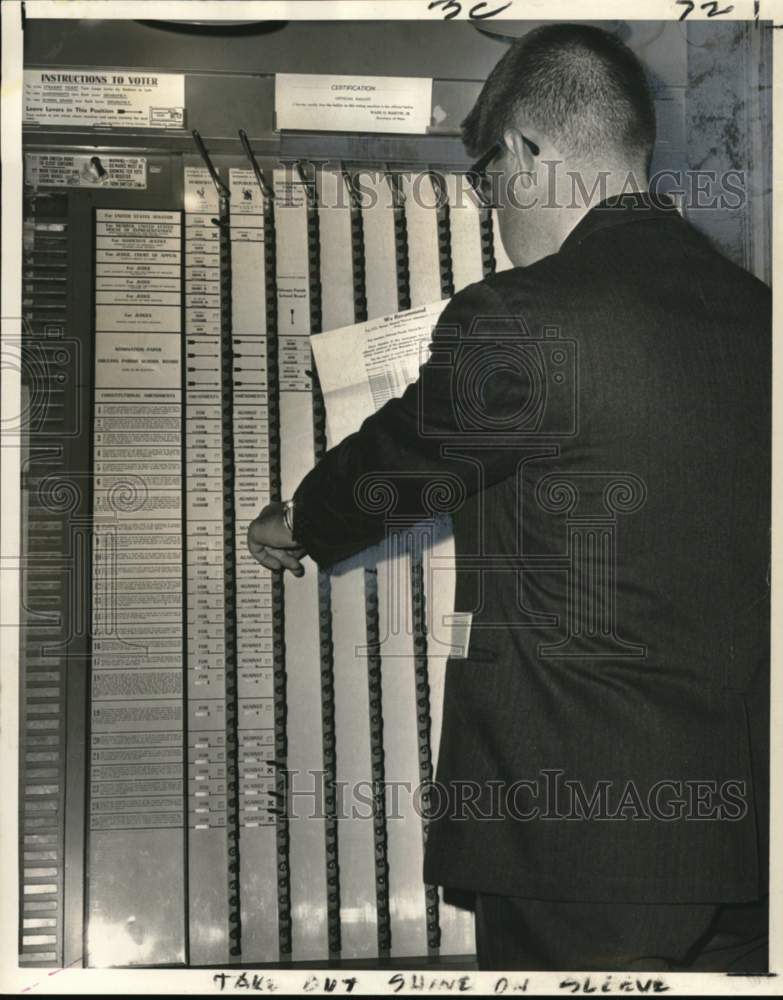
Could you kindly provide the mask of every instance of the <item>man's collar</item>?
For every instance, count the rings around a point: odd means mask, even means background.
[[[592,234],[602,229],[634,222],[680,218],[674,201],[667,195],[644,192],[631,192],[608,198],[588,211],[569,234],[561,246],[561,250],[572,249],[581,243]]]

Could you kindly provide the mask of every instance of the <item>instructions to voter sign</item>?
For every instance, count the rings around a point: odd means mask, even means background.
[[[103,126],[154,129],[179,129],[185,126],[184,74],[138,73],[102,69],[88,72],[66,71],[26,70],[24,74],[24,123],[38,125],[83,126]]]

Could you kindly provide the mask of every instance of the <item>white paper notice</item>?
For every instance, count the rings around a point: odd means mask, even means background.
[[[329,445],[333,446],[358,429],[363,420],[377,410],[391,398],[400,396],[408,384],[416,380],[420,366],[426,361],[432,330],[449,300],[445,300],[388,316],[314,335],[310,339],[326,407]]]
[[[185,124],[184,74],[143,73],[103,69],[89,72],[72,70],[26,70],[24,74],[24,106],[23,119],[25,124],[74,126],[108,126],[126,128],[181,129]]]
[[[355,76],[323,74],[277,74],[275,85],[276,125],[278,129],[424,134],[431,123],[432,83],[431,78]]]

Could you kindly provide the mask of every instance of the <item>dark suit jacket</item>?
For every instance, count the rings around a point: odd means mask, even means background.
[[[480,891],[554,899],[663,902],[750,900],[766,882],[771,368],[770,294],[766,286],[718,254],[680,215],[642,196],[611,201],[589,211],[556,254],[474,284],[455,296],[442,315],[419,380],[326,455],[295,492],[294,533],[318,564],[329,565],[383,538],[389,513],[399,520],[425,518],[450,494],[457,556],[457,609],[474,612],[468,656],[447,664],[443,726],[424,873],[425,881]]]

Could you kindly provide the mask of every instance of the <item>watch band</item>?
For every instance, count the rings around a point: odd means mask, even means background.
[[[283,520],[291,535],[293,539],[293,519],[294,503],[293,499],[282,501],[283,513]]]

